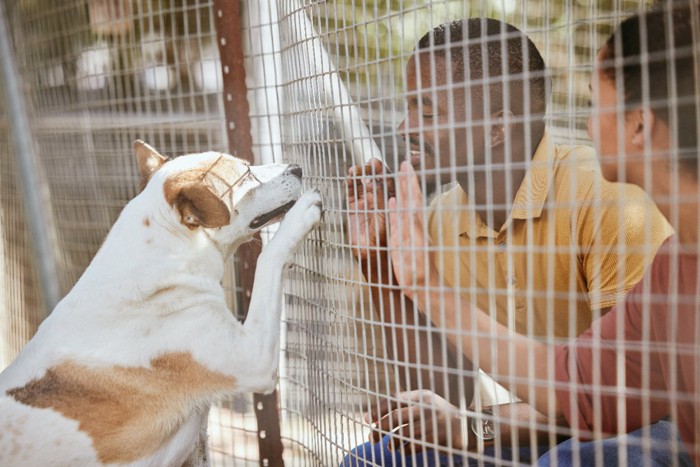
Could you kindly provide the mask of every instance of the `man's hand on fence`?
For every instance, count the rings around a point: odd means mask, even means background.
[[[354,166],[349,169],[346,185],[348,211],[348,224],[349,238],[353,253],[358,259],[364,259],[370,256],[375,256],[378,252],[378,247],[385,247],[387,243],[386,232],[385,200],[394,196],[394,185],[393,178],[385,172],[385,167],[380,159],[372,159],[363,166]]]
[[[464,425],[460,417],[459,409],[438,395],[428,390],[417,390],[400,393],[390,399],[385,399],[366,416],[366,421],[373,424],[373,429],[370,435],[370,441],[374,443],[379,442],[386,434],[391,436],[388,448],[394,451],[401,449],[407,454],[433,449],[437,446],[442,446],[465,450],[467,446],[462,446],[464,438],[461,430]]]
[[[389,222],[389,238],[388,242],[394,273],[398,283],[402,288],[403,293],[416,303],[420,309],[426,312],[429,292],[441,288],[443,284],[432,257],[434,253],[430,250],[431,242],[424,217],[425,209],[423,197],[417,177],[411,164],[407,162],[403,162],[396,181],[396,197],[390,199],[388,204]]]

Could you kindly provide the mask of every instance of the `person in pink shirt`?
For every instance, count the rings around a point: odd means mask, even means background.
[[[583,464],[612,465],[600,450],[593,459],[584,459],[574,452],[581,443],[641,430],[643,442],[645,427],[667,418],[677,424],[685,451],[694,464],[700,467],[700,283],[697,269],[699,249],[700,191],[698,176],[698,135],[700,131],[700,9],[695,0],[670,1],[624,20],[600,50],[591,80],[592,111],[588,126],[590,138],[595,142],[606,179],[636,183],[648,191],[677,233],[662,246],[642,281],[627,295],[624,304],[615,307],[574,341],[553,346],[509,331],[486,314],[452,294],[444,294],[445,286],[429,256],[434,253],[424,223],[422,193],[411,164],[404,162],[396,180],[396,197],[389,200],[389,248],[396,278],[404,293],[424,310],[433,310],[428,317],[442,329],[465,329],[461,334],[449,333],[448,338],[480,367],[522,399],[562,427],[569,427],[575,438],[539,459],[543,465],[557,458],[556,465]],[[419,427],[422,411],[390,406],[378,417],[393,418]],[[460,323],[449,321],[454,315],[463,317]],[[625,437],[613,441],[627,443]]]

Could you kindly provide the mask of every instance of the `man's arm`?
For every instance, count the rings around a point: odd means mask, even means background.
[[[479,451],[482,445],[476,440],[470,419],[465,419],[463,413],[443,398],[428,390],[415,390],[397,394],[395,398],[379,400],[377,405],[371,408],[367,420],[373,423],[370,439],[376,443],[388,434],[391,436],[390,449],[404,448],[405,452],[421,451],[436,443],[453,449]],[[492,423],[491,428],[495,437],[483,442],[484,447],[496,444],[504,447],[519,448],[530,448],[532,456],[537,452],[532,449],[542,446],[547,450],[565,439],[568,432],[559,432],[555,427],[566,424],[563,418],[551,420],[524,403],[513,403],[485,408],[483,420]]]
[[[384,255],[383,260],[366,258],[360,262],[364,276],[369,282],[372,301],[376,312],[383,323],[382,327],[390,356],[399,362],[411,362],[419,364],[420,371],[410,367],[401,374],[406,378],[400,383],[405,390],[425,388],[439,394],[456,407],[460,407],[459,394],[459,379],[455,374],[445,376],[445,372],[438,370],[445,367],[442,358],[443,354],[440,347],[445,334],[439,332],[431,322],[431,333],[424,331],[416,331],[416,328],[425,329],[426,317],[415,306],[411,299],[404,295],[397,286],[395,276],[388,263],[389,259]],[[534,448],[538,446],[552,446],[569,437],[565,435],[558,435],[551,430],[552,423],[556,426],[565,426],[565,420],[561,417],[552,420],[524,402],[516,402],[489,407],[496,418],[497,435],[502,446],[514,446]],[[447,367],[456,368],[456,357],[458,353],[452,343],[447,340]],[[474,392],[472,376],[464,377],[464,389],[467,402],[471,401]],[[474,367],[471,362],[464,356],[462,369],[473,371]],[[433,359],[429,358],[428,346],[432,347]]]
[[[550,362],[553,356],[550,347],[529,337],[510,332],[506,327],[494,320],[486,313],[457,298],[456,294],[444,293],[448,288],[437,272],[432,259],[426,259],[426,250],[432,255],[429,248],[430,240],[426,234],[420,209],[408,209],[406,203],[422,206],[420,187],[412,167],[407,163],[402,163],[401,170],[404,175],[398,178],[397,196],[388,200],[388,208],[390,228],[389,245],[396,282],[400,285],[403,292],[416,303],[439,328],[454,329],[460,324],[462,332],[458,334],[447,333],[447,338],[455,345],[462,349],[466,358],[473,360],[478,348],[478,365],[498,381],[539,412],[558,420],[563,414],[555,396],[553,385],[531,383],[550,381]],[[513,368],[513,373],[507,377],[493,373],[496,368]],[[440,311],[425,308],[428,303],[440,303]],[[508,351],[504,351],[504,346],[510,347]]]
[[[459,406],[462,395],[469,405],[473,397],[474,389],[473,377],[474,369],[472,362],[462,356],[461,362],[458,362],[458,353],[453,344],[446,340],[444,333],[440,332],[414,305],[411,299],[404,295],[398,287],[386,253],[363,258],[360,261],[363,274],[368,282],[372,301],[376,314],[380,318],[388,353],[394,361],[407,363],[405,371],[401,372],[404,377],[401,384],[404,390],[428,389],[442,396],[454,405]],[[459,374],[443,370],[460,368]],[[460,379],[463,379],[463,389],[460,389]]]
[[[402,373],[403,379],[400,383],[405,390],[427,388],[442,396],[455,406],[460,406],[460,381],[458,375],[438,370],[442,368],[460,368],[470,375],[464,377],[463,388],[466,401],[470,402],[473,398],[475,369],[471,361],[458,351],[453,343],[445,340],[445,334],[440,332],[402,291],[397,282],[386,247],[386,234],[383,202],[386,198],[383,190],[389,186],[389,197],[394,196],[393,187],[386,182],[380,184],[360,182],[360,177],[367,174],[382,176],[383,167],[377,160],[362,168],[352,168],[348,179],[349,231],[354,254],[359,260],[362,272],[368,283],[373,307],[381,322],[389,356],[398,362],[410,363]],[[511,420],[512,423],[499,423],[499,436],[504,444],[535,445],[547,444],[550,440],[550,431],[546,428],[550,419],[525,403],[513,403],[492,408],[500,420]],[[367,213],[371,209],[375,209],[375,218]],[[457,361],[458,356],[462,358],[461,367]],[[442,352],[445,344],[447,352]],[[536,427],[534,433],[531,427]]]
[[[414,306],[412,301],[398,288],[386,249],[385,202],[387,196],[393,196],[393,179],[385,175],[382,162],[375,159],[364,166],[351,168],[346,183],[348,207],[348,230],[353,253],[359,260],[363,274],[368,283],[374,310],[381,321],[389,356],[398,362],[406,363],[401,384],[404,389],[429,388],[458,406],[461,396],[470,402],[473,396],[473,366],[470,361],[464,358],[458,363],[456,348]],[[440,370],[460,368],[462,372],[448,372]],[[460,392],[460,379],[463,379],[463,391]]]

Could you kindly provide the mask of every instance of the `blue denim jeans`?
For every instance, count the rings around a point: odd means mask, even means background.
[[[486,448],[483,454],[479,456],[482,461],[457,455],[452,455],[431,451],[422,452],[412,456],[404,456],[399,451],[393,452],[388,449],[389,436],[385,436],[380,443],[373,444],[368,442],[353,449],[345,458],[340,467],[368,467],[372,466],[395,467],[441,467],[453,466],[457,467],[476,466],[487,466],[496,465],[483,459],[510,460],[514,458],[514,452],[509,449],[502,449],[499,454],[495,455],[494,448]],[[519,462],[528,463],[532,461],[529,448],[520,448],[517,458]]]
[[[624,436],[605,439],[600,441],[578,442],[572,439],[563,442],[539,458],[536,464],[541,467],[557,466],[562,467],[596,466],[607,467],[627,466],[632,467],[660,467],[665,466],[694,467],[680,440],[676,443],[678,450],[675,454],[670,448],[673,440],[679,440],[676,426],[667,420],[663,420]],[[379,444],[366,443],[353,449],[344,460],[340,467],[367,467],[371,466],[404,467],[482,466],[497,465],[484,460],[480,465],[478,460],[429,451],[411,456],[404,456],[399,452],[393,452],[388,449],[388,442],[390,438],[386,435]],[[514,460],[514,453],[508,448],[496,454],[493,448],[487,448],[481,457],[483,459],[493,458],[504,461]],[[530,448],[520,448],[518,452],[518,463],[531,464]],[[623,464],[620,459],[621,449],[625,449],[627,458]],[[540,452],[547,451],[543,447]]]
[[[675,454],[671,449],[674,440],[679,440],[677,428],[671,421],[662,420],[653,424],[623,436],[604,439],[599,441],[579,442],[572,439],[563,442],[542,456],[538,460],[538,466],[542,467],[555,466],[559,467],[588,466],[601,466],[610,467],[623,466],[638,467],[651,466],[656,467],[677,465],[681,467],[692,467],[692,462],[680,441],[676,443],[678,450]],[[626,452],[626,461],[622,461],[621,456],[623,448]],[[674,465],[674,456],[678,461]]]

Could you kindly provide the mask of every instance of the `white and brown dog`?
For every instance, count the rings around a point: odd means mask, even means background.
[[[39,328],[38,332],[0,377],[0,466],[90,465],[176,466],[206,462],[199,442],[210,404],[220,397],[237,392],[270,392],[275,388],[278,363],[283,270],[295,249],[321,218],[321,197],[315,189],[300,197],[301,168],[291,165],[252,166],[229,155],[211,152],[183,156],[170,161],[139,140],[134,144],[145,189],[128,203],[83,276]],[[259,257],[250,307],[244,326],[229,311],[221,283],[226,258],[261,228],[289,213]]]

